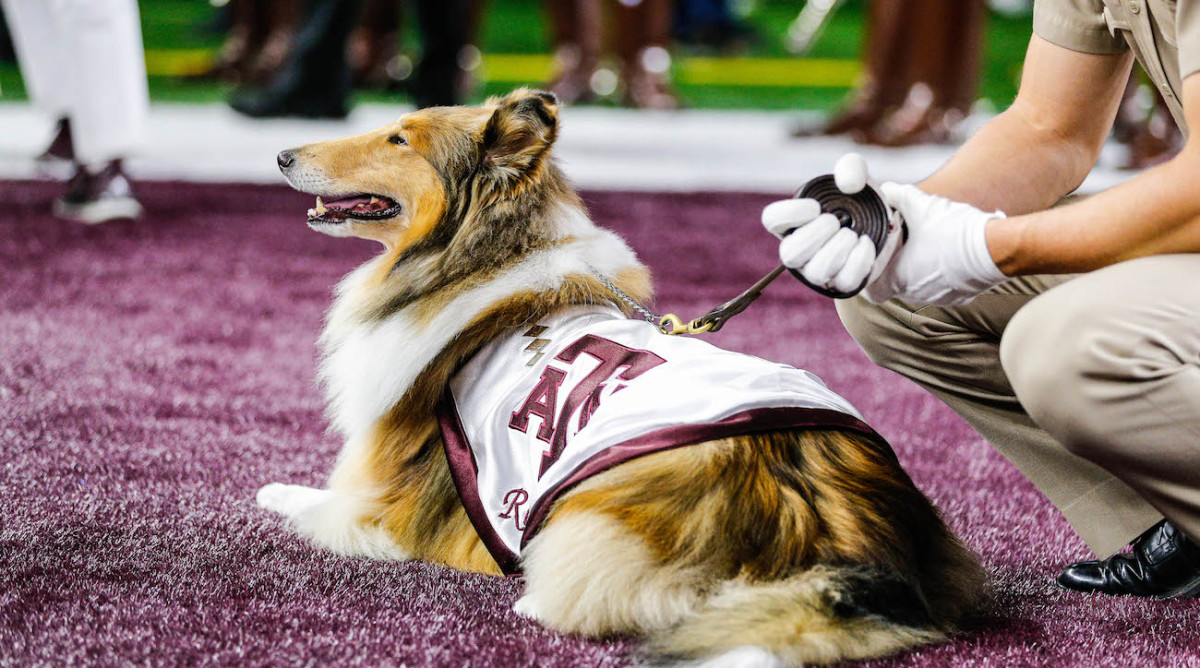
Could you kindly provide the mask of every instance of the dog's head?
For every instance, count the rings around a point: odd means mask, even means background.
[[[570,192],[548,157],[557,133],[558,103],[551,93],[519,89],[503,99],[492,99],[480,107],[434,107],[413,112],[378,130],[343,139],[310,144],[281,152],[277,162],[292,187],[317,196],[316,206],[308,211],[308,225],[332,236],[353,236],[379,241],[402,257],[445,248],[461,237],[482,234],[489,230],[472,228],[514,224],[510,209],[523,209]],[[485,234],[494,242],[517,238],[511,234]]]

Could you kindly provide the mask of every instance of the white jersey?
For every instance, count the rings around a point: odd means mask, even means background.
[[[782,429],[835,427],[873,434],[852,405],[831,391],[812,373],[744,354],[727,352],[700,340],[664,335],[651,323],[626,318],[614,308],[593,306],[568,309],[489,343],[456,374],[439,411],[442,432],[455,483],[476,530],[505,572],[516,572],[522,546],[529,540],[557,497],[583,479],[640,455],[721,438]]]

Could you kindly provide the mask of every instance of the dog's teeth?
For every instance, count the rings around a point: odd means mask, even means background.
[[[315,208],[312,208],[308,209],[307,214],[310,217],[314,217],[318,215],[318,214]]]
[[[315,210],[317,213],[317,215],[323,215],[327,210],[324,205],[320,197],[316,197],[316,206]]]
[[[373,196],[372,196],[370,200],[370,204],[374,204],[378,203],[379,199],[377,197]]]

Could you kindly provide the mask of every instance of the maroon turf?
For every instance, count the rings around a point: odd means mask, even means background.
[[[369,243],[328,238],[305,228],[311,198],[277,187],[142,183],[146,220],[91,228],[48,218],[55,184],[0,183],[0,504],[0,665],[48,663],[471,665],[624,665],[636,659],[635,641],[593,641],[555,634],[509,611],[521,587],[516,581],[469,575],[422,563],[382,563],[332,556],[309,547],[252,502],[256,488],[273,480],[320,486],[340,444],[325,431],[321,396],[314,384],[315,339],[335,281],[374,251]],[[1155,602],[1075,595],[1054,588],[1056,569],[1088,553],[1057,512],[957,417],[915,386],[870,364],[841,329],[830,303],[786,277],[712,339],[721,345],[811,369],[855,403],[897,450],[901,460],[995,576],[996,608],[971,631],[953,641],[876,665],[1200,665],[1200,606],[1194,601]],[[660,307],[690,317],[731,296],[772,267],[774,245],[756,222],[765,196],[594,193],[586,197],[597,220],[621,232],[656,270]]]

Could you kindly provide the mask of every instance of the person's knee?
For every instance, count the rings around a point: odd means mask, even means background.
[[[1077,438],[1063,439],[1065,435],[1078,436],[1086,426],[1086,416],[1091,411],[1080,389],[1087,363],[1084,359],[1093,329],[1086,313],[1071,313],[1070,304],[1057,304],[1048,294],[1028,304],[1012,318],[1003,335],[1000,348],[1001,364],[1021,405],[1039,425],[1046,429],[1068,449],[1077,454],[1085,439]]]
[[[1073,453],[1094,460],[1105,459],[1111,440],[1110,420],[1118,419],[1122,402],[1137,393],[1138,378],[1148,365],[1154,365],[1153,343],[1128,317],[1098,295],[1092,298],[1079,289],[1057,293],[1053,291],[1033,301],[1015,315],[1002,337],[1000,349],[1001,364],[1021,405],[1037,423]]]
[[[874,363],[886,368],[890,368],[898,347],[888,343],[895,335],[895,317],[886,311],[882,305],[875,305],[860,297],[835,301],[838,314],[845,329]]]

